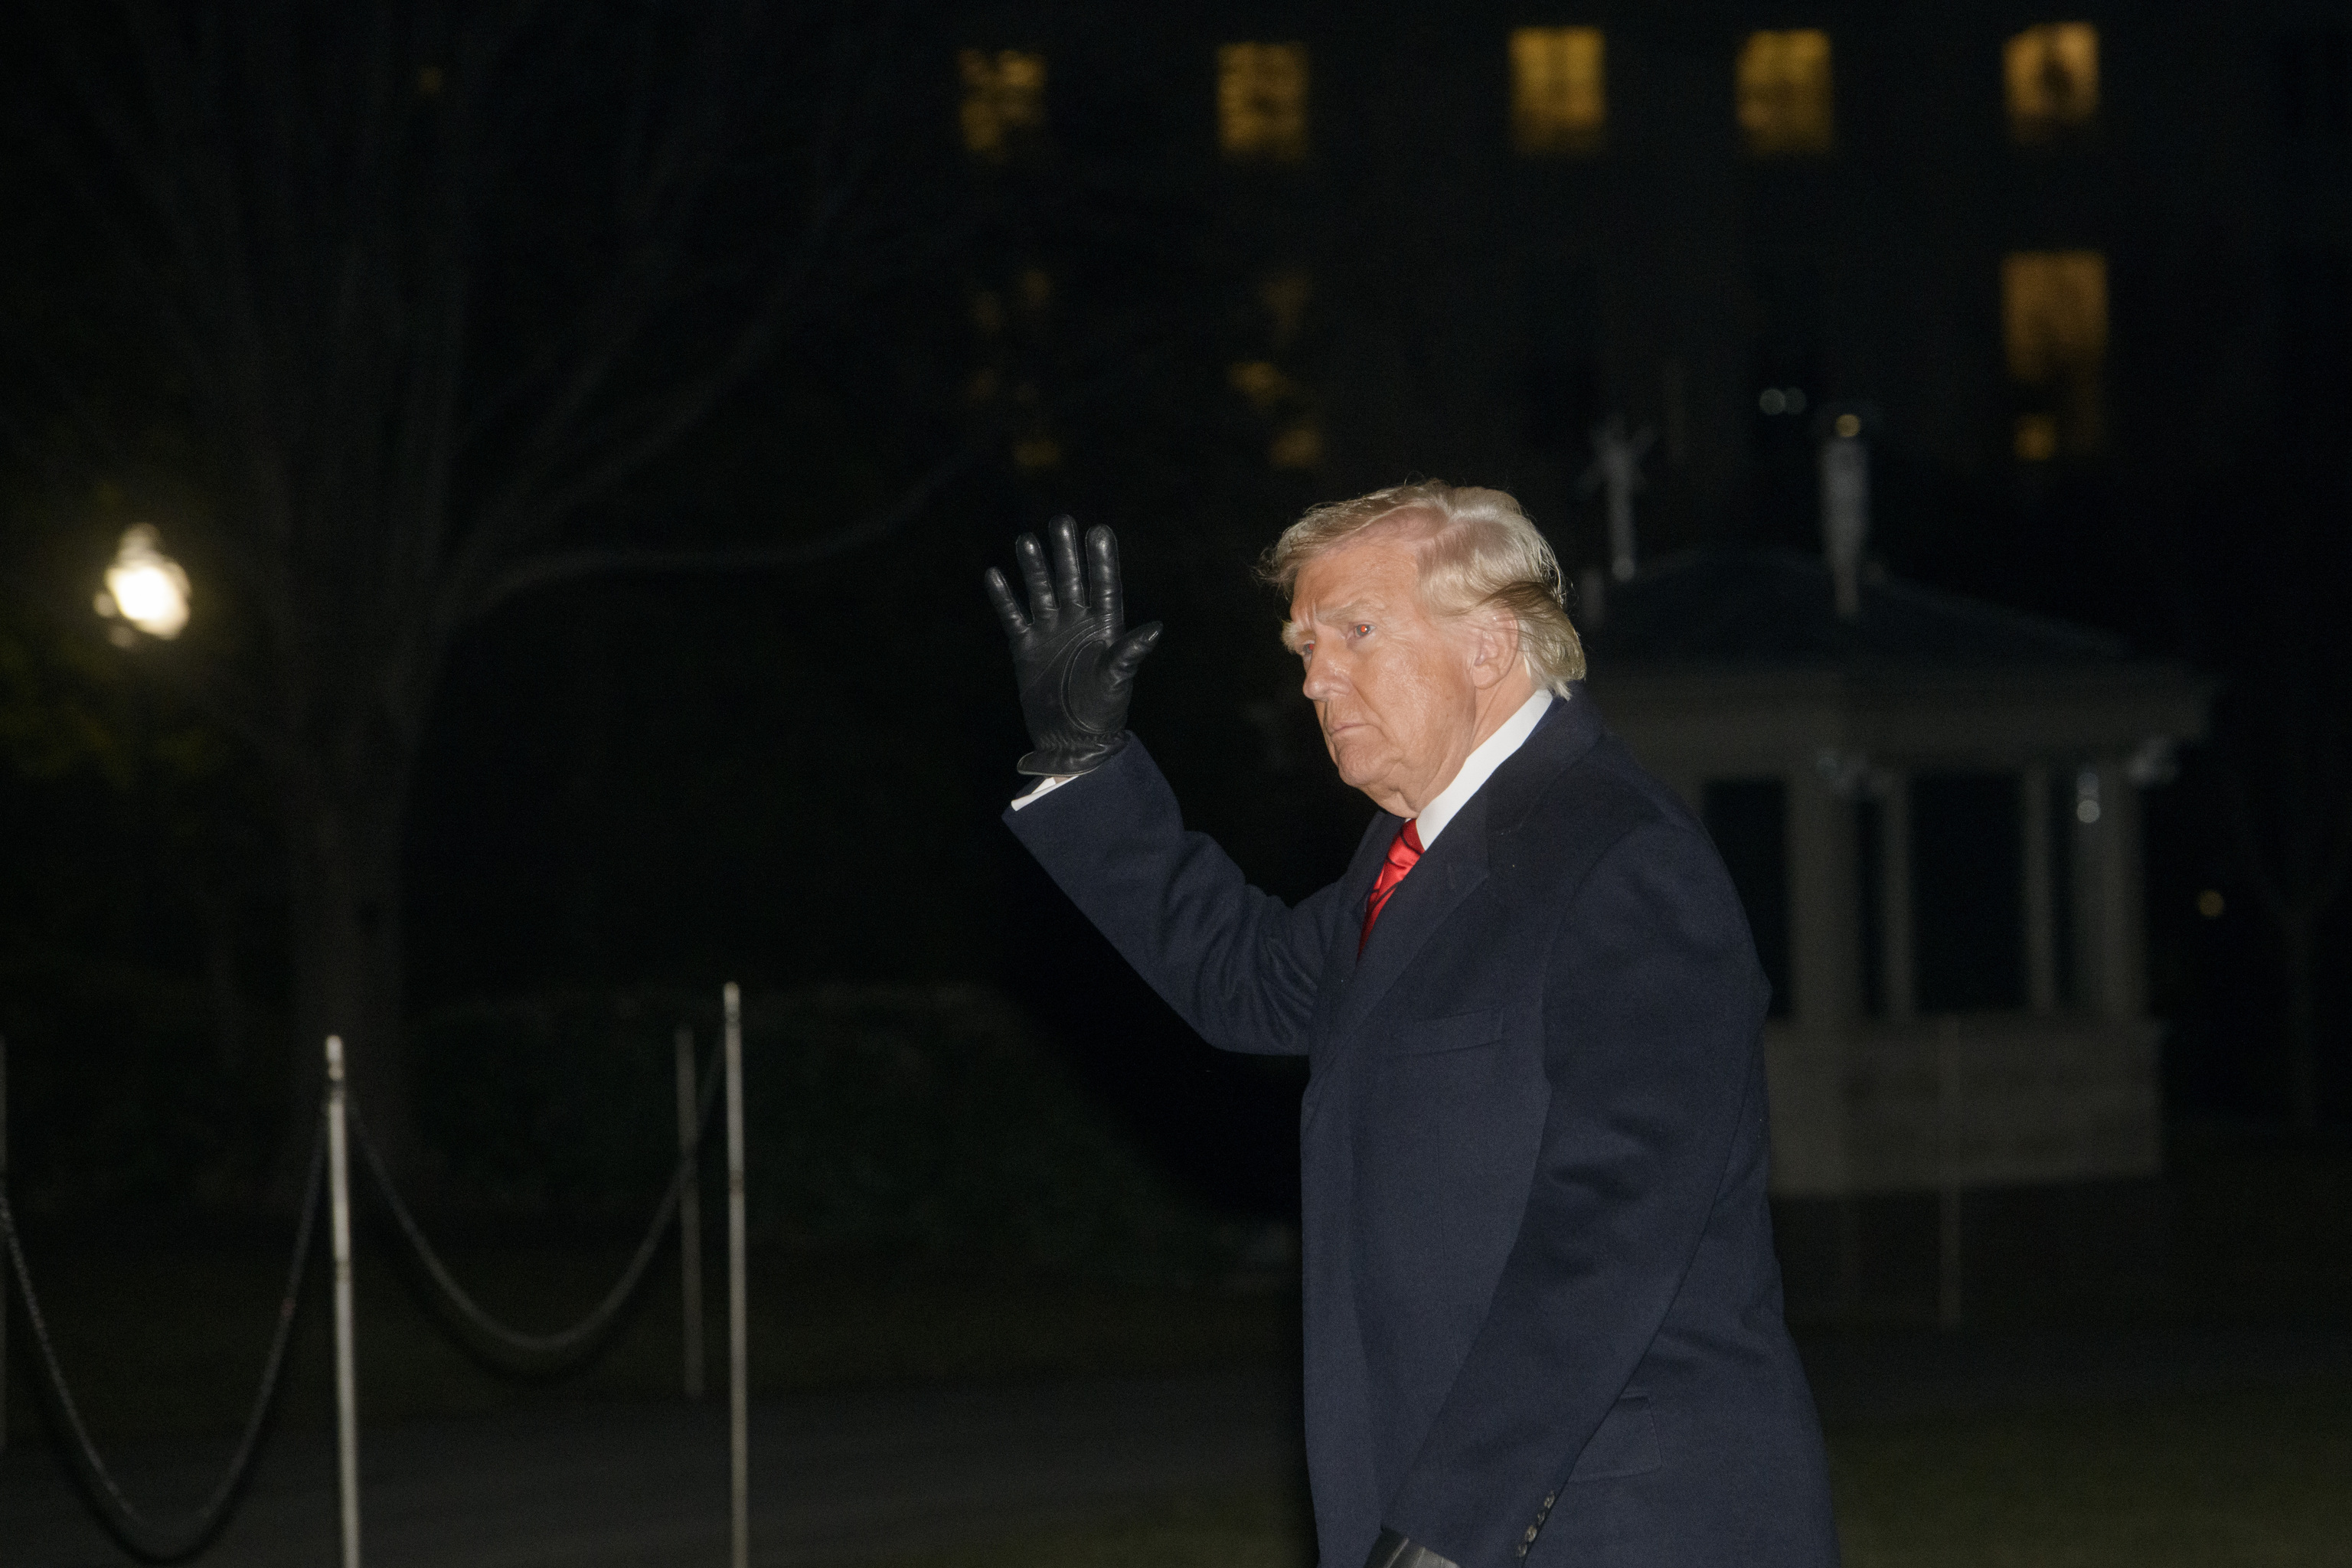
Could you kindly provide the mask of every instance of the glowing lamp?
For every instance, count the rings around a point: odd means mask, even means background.
[[[184,569],[162,551],[158,530],[142,522],[127,529],[121,537],[115,558],[105,572],[105,589],[97,595],[94,607],[101,616],[128,623],[118,641],[127,640],[131,627],[160,639],[174,638],[185,628],[190,614],[190,583]]]

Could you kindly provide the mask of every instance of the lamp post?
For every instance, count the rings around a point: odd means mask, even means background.
[[[140,633],[162,640],[175,638],[186,626],[190,615],[190,583],[184,569],[163,550],[159,531],[152,525],[139,522],[123,531],[115,557],[104,574],[105,587],[95,596],[93,607],[100,616],[116,623],[108,633],[118,647],[134,647]]]

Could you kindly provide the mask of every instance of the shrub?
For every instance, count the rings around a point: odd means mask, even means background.
[[[854,1250],[929,1260],[1017,1262],[1122,1274],[1195,1274],[1214,1268],[1227,1249],[1214,1220],[1171,1184],[1074,1083],[1040,1032],[998,994],[972,986],[843,986],[751,996],[744,1002],[747,1165],[752,1226],[762,1240],[795,1247]],[[643,1212],[668,1173],[676,1150],[672,1031],[681,1020],[694,1026],[701,1071],[716,1071],[717,1005],[713,996],[638,991],[620,997],[550,993],[446,1010],[415,1026],[416,1105],[450,1192],[496,1210],[620,1218]],[[723,1148],[723,1120],[713,1109],[705,1169],[715,1173]],[[706,1212],[715,1215],[723,1188],[706,1180]]]

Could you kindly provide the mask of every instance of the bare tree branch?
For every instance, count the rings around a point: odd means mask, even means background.
[[[829,560],[882,540],[911,523],[995,444],[1000,434],[992,429],[985,436],[975,436],[906,492],[893,504],[849,528],[807,539],[771,545],[671,550],[623,547],[584,547],[546,552],[522,562],[489,585],[470,608],[470,618],[478,618],[515,598],[543,588],[597,576],[623,574],[732,574],[791,569]]]
[[[46,67],[26,77],[44,106],[16,112],[112,265],[89,296],[146,400],[184,430],[215,502],[200,542],[224,599],[249,609],[218,642],[204,630],[153,661],[267,765],[287,838],[300,1026],[344,1032],[387,1121],[402,1089],[382,1050],[399,1032],[399,826],[434,690],[467,623],[521,592],[610,571],[758,571],[819,561],[887,536],[928,507],[999,437],[978,433],[858,525],[785,544],[719,552],[564,546],[584,514],[677,450],[794,332],[861,292],[903,278],[934,234],[909,243],[910,208],[879,200],[887,115],[905,111],[878,72],[886,28],[869,9],[795,8],[789,39],[761,5],[579,9],[521,0],[442,8],[433,0],[259,0],[182,5],[168,0],[30,0]]]

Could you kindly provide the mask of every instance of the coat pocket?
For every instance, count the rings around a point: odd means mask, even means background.
[[[1616,1403],[1579,1457],[1570,1477],[1570,1484],[1630,1477],[1658,1469],[1664,1461],[1647,1395],[1627,1395]]]
[[[1474,1048],[1496,1042],[1503,1037],[1503,1014],[1498,1008],[1437,1018],[1405,1020],[1392,1026],[1382,1043],[1382,1055],[1393,1057],[1435,1055]]]

